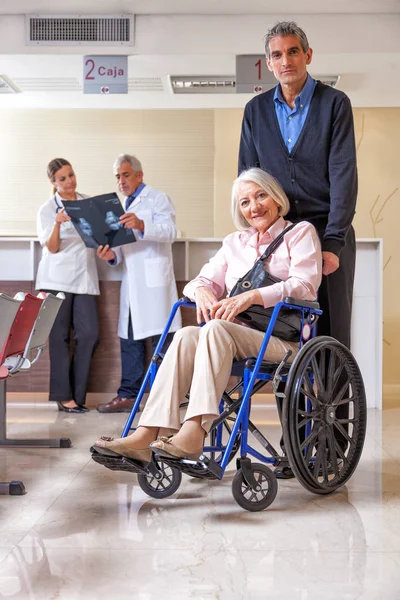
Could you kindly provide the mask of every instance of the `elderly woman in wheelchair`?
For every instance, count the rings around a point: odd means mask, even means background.
[[[274,380],[274,390],[284,399],[283,432],[291,467],[304,485],[316,493],[326,493],[343,484],[337,463],[341,460],[352,474],[355,467],[344,450],[338,453],[334,427],[325,428],[325,421],[335,421],[335,410],[321,391],[329,387],[338,394],[339,401],[363,394],[362,381],[356,390],[353,379],[361,379],[353,359],[343,379],[344,366],[352,354],[332,338],[315,338],[302,345],[312,334],[314,321],[321,312],[315,300],[321,279],[322,263],[320,244],[316,230],[307,222],[292,224],[284,219],[289,209],[288,199],[277,181],[261,169],[253,168],[243,173],[233,182],[231,212],[237,231],[227,236],[218,252],[202,269],[199,275],[184,287],[185,299],[175,305],[142,388],[151,380],[150,394],[136,430],[128,436],[142,393],[138,397],[122,436],[118,439],[103,437],[97,440],[92,450],[94,460],[111,468],[138,471],[140,486],[155,498],[170,495],[179,485],[182,471],[196,477],[222,478],[226,466],[240,448],[237,476],[234,480],[233,493],[239,504],[249,510],[261,510],[273,502],[278,484],[271,470],[262,464],[250,463],[247,454],[275,465],[288,465],[288,458],[280,455],[249,420],[251,395],[269,380]],[[195,305],[199,327],[190,326],[180,329],[158,367],[158,354],[178,305]],[[231,392],[243,390],[236,401],[226,391],[230,376],[239,373],[245,376]],[[281,338],[278,318],[289,319],[295,316],[299,325],[295,335],[288,335],[285,321]],[[268,459],[247,444],[249,430],[271,455]],[[353,424],[339,423],[338,434],[352,442]],[[317,339],[322,345],[298,362],[299,354]],[[294,388],[295,402],[289,407],[288,393],[282,393],[281,381]],[[185,418],[181,426],[180,408],[185,395],[188,400]],[[261,264],[261,287],[257,287],[257,273],[253,270]],[[363,430],[356,435],[356,444],[362,447],[363,435]],[[204,447],[205,438],[210,431],[211,446]],[[322,412],[325,430],[320,436]],[[296,364],[294,381],[290,373]]]

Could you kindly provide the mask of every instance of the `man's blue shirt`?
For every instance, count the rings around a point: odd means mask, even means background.
[[[127,211],[132,203],[135,199],[140,193],[146,185],[145,183],[141,183],[137,188],[134,193],[130,196],[126,198],[125,203],[125,210]]]
[[[295,106],[292,110],[283,98],[280,85],[276,87],[274,95],[274,101],[276,113],[281,133],[286,146],[289,152],[291,152],[296,143],[304,125],[308,112],[317,81],[308,74],[306,82],[300,93],[295,100]]]

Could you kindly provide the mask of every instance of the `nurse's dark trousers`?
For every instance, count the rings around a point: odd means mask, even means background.
[[[81,406],[85,404],[91,361],[99,336],[98,314],[95,295],[75,294],[64,292],[66,297],[62,304],[56,319],[49,338],[50,370],[50,384],[49,401],[64,401],[75,400],[76,404]],[[71,357],[71,328],[73,331],[74,349]],[[56,294],[58,291],[45,290]]]

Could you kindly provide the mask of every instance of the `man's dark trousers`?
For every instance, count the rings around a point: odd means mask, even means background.
[[[128,339],[120,338],[121,362],[121,383],[117,395],[122,398],[137,398],[143,378],[145,369],[146,347],[146,339],[134,340],[131,319],[129,315],[128,334]],[[152,348],[153,355],[161,335],[157,335],[152,337],[151,343]],[[173,338],[173,334],[171,332],[167,337],[162,353],[165,353]]]
[[[340,255],[340,265],[338,270],[327,276],[323,276],[321,284],[318,293],[318,300],[323,311],[323,315],[319,318],[317,327],[318,335],[328,335],[333,337],[349,348],[351,341],[351,318],[356,252],[356,245],[354,229],[351,226],[346,237],[345,244]]]

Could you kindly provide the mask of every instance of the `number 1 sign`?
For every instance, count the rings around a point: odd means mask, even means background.
[[[274,87],[277,83],[276,79],[268,69],[264,55],[236,55],[236,93],[258,93],[266,91]]]

